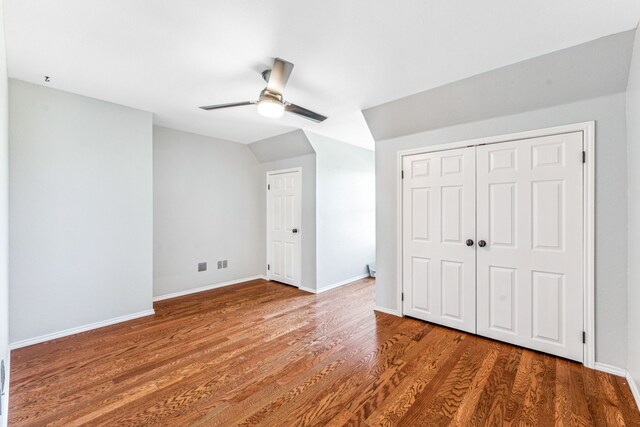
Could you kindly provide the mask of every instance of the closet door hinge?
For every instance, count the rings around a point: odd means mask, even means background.
[[[401,301],[404,301],[404,293],[401,293]]]
[[[268,190],[270,190],[270,184],[268,184]]]
[[[402,169],[401,174],[401,179],[404,179],[404,172]]]
[[[582,151],[582,162],[585,163],[586,163],[586,151]]]
[[[582,333],[582,341],[584,345],[586,342],[586,333],[584,330]]]
[[[267,267],[268,270],[270,270],[270,264],[268,264]]]

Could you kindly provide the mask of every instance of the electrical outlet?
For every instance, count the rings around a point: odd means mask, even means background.
[[[198,264],[198,272],[206,271],[207,269],[207,263],[205,262],[201,262],[199,263]]]
[[[223,260],[223,268],[227,268],[228,266],[228,262],[227,260]]]
[[[223,267],[223,261],[218,261],[217,263],[217,267],[218,269],[222,269]]]

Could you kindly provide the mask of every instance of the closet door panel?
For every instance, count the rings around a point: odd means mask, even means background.
[[[486,246],[477,248],[477,332],[482,335],[579,361],[583,358],[582,332],[583,328],[583,314],[582,159],[582,132],[571,133],[482,146],[477,148],[477,239],[486,241]]]
[[[475,333],[475,257],[474,246],[466,246],[467,239],[475,239],[475,148],[458,149],[403,157],[403,290],[404,294],[403,311],[405,315]]]

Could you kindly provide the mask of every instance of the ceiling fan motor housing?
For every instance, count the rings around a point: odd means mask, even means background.
[[[283,99],[282,95],[277,93],[271,92],[267,89],[266,88],[261,91],[258,102],[266,101],[269,102],[274,102],[278,103],[283,104]]]

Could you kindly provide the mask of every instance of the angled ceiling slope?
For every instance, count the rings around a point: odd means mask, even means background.
[[[553,106],[625,91],[627,83],[635,32],[635,30],[613,35],[487,72],[365,110],[363,114],[376,141],[422,132],[430,130]]]
[[[267,162],[311,154],[316,154],[305,132],[301,130],[297,130],[288,133],[268,138],[247,145],[261,164]]]

